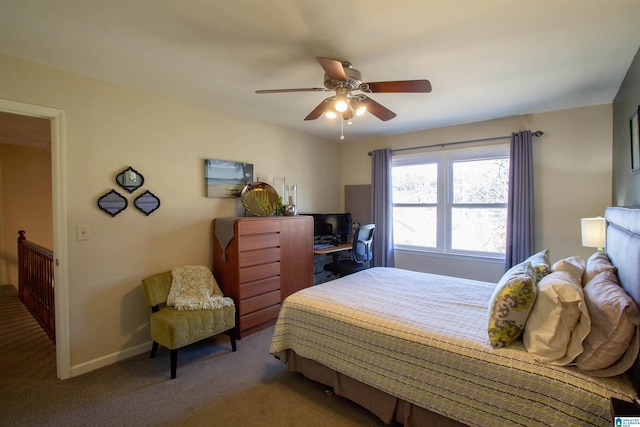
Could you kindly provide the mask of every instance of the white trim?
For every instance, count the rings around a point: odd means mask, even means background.
[[[61,380],[71,377],[69,322],[69,303],[67,225],[67,207],[66,156],[65,117],[64,110],[0,99],[0,111],[51,119],[51,140],[53,224],[54,277],[56,285],[54,291],[55,295],[56,345],[57,375]]]
[[[417,247],[403,246],[396,245],[393,250],[399,253],[404,253],[428,257],[452,259],[453,260],[463,260],[503,265],[505,261],[504,254],[492,254],[480,253],[476,254],[460,252],[444,252],[434,251],[430,249],[421,249]]]
[[[100,357],[71,367],[71,376],[75,377],[112,364],[132,357],[145,352],[150,351],[152,345],[152,341],[148,341],[148,342]]]

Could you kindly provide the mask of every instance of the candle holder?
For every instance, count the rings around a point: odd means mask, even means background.
[[[293,184],[288,184],[290,185],[285,185],[285,197],[283,201],[282,215],[286,216],[293,216],[297,215],[297,185]]]

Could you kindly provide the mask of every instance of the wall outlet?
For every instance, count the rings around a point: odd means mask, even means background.
[[[90,238],[90,230],[89,225],[78,225],[76,226],[77,230],[77,239],[78,241],[85,240],[89,240]]]

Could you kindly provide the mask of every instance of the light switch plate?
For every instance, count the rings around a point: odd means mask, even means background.
[[[76,226],[77,230],[77,239],[78,241],[85,240],[89,240],[90,238],[90,230],[89,225],[85,224],[81,225],[80,224]]]

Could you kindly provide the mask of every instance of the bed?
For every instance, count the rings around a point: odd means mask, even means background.
[[[622,374],[604,377],[591,375],[575,366],[558,366],[552,363],[542,363],[526,349],[522,337],[501,348],[494,347],[487,334],[488,311],[497,284],[390,268],[377,267],[297,292],[285,299],[275,328],[269,352],[288,365],[288,369],[331,387],[335,393],[360,404],[388,424],[401,423],[407,426],[581,425],[612,426],[610,398],[633,402],[638,398],[635,385],[638,369],[635,365]],[[607,229],[607,255],[616,269],[621,285],[636,303],[640,302],[640,209],[614,207],[606,209]],[[624,356],[632,354],[637,365],[637,349],[631,343]],[[638,343],[639,335],[637,327],[632,342]]]

